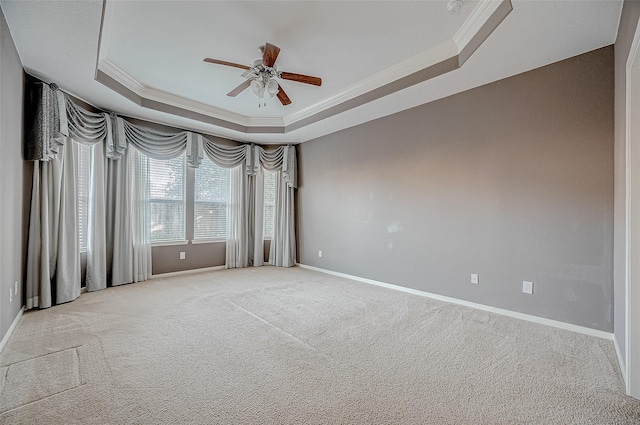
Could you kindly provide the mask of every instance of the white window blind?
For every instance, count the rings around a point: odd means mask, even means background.
[[[187,239],[185,235],[186,223],[185,179],[185,154],[169,160],[159,160],[148,157],[148,167],[150,190],[150,238],[152,243],[183,241]]]
[[[80,250],[85,252],[87,248],[88,236],[89,192],[90,184],[91,147],[83,144],[78,143],[78,180],[77,184],[78,210],[78,234]]]
[[[227,206],[229,199],[230,187],[230,174],[229,170],[215,165],[212,161],[205,157],[200,165],[195,171],[194,216],[194,240],[209,239],[222,239],[226,238],[228,233],[227,224]]]
[[[276,179],[277,172],[272,171],[265,171],[264,178],[264,237],[269,238],[273,237],[274,220],[275,212],[275,201]]]

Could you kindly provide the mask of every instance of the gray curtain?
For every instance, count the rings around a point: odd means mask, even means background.
[[[243,167],[239,166],[230,169],[230,195],[229,202],[227,206],[228,232],[226,243],[226,268],[240,268],[249,266],[249,239],[248,210],[249,206],[248,199],[248,194],[249,176],[244,172]]]
[[[290,267],[296,264],[295,210],[294,198],[297,185],[297,159],[295,146],[282,146],[272,151],[261,150],[260,155],[260,163],[266,170],[276,170],[276,194],[275,205],[274,230],[269,253],[269,263],[276,266]]]
[[[131,239],[133,247],[132,269],[132,281],[137,282],[144,281],[151,277],[152,270],[151,257],[150,224],[150,196],[149,171],[149,157],[143,154],[136,149],[129,149],[127,169],[129,173],[129,186],[131,191],[130,204],[128,210],[131,223]]]
[[[130,186],[129,182],[128,151],[124,151],[118,160],[109,159],[108,163],[106,179],[107,190],[106,229],[108,237],[106,243],[107,258],[106,262],[110,276],[111,283],[115,286],[133,282],[133,246],[131,224],[129,214]]]
[[[38,162],[34,167],[28,246],[26,289],[26,305],[28,309],[36,307],[46,308],[52,305],[72,301],[80,295],[80,262],[77,225],[77,207],[76,186],[77,164],[77,147],[71,138],[62,138],[63,144],[58,147],[58,152],[51,160]]]
[[[253,246],[253,252],[250,252],[250,264],[257,267],[264,265],[264,169],[259,167],[253,179],[253,184],[249,195],[250,203],[249,209],[250,239],[250,247]]]
[[[276,266],[290,267],[295,265],[296,261],[296,251],[294,203],[294,188],[287,183],[284,176],[284,171],[278,170],[276,176],[276,187],[275,208],[274,227],[273,236],[271,242],[269,257],[269,263]]]
[[[135,211],[132,207],[130,185],[140,180],[131,174],[127,162],[128,157],[114,129],[118,117],[88,111],[76,105],[63,93],[43,84],[37,89],[43,93],[40,107],[43,111],[31,125],[39,129],[40,137],[27,138],[27,146],[40,143],[40,156],[34,167],[34,176],[27,259],[27,308],[45,308],[54,304],[72,300],[80,294],[81,283],[77,220],[77,142],[91,146],[91,161],[86,286],[89,291],[104,289],[110,277],[113,285],[147,279],[151,272],[151,246],[149,242],[134,245],[136,234],[131,227],[131,217],[135,217]],[[56,142],[41,143],[42,139],[54,137]],[[110,153],[113,159],[107,159]]]
[[[107,209],[106,194],[106,182],[107,160],[105,154],[105,147],[103,143],[95,143],[91,149],[89,205],[87,252],[86,287],[89,292],[106,288],[107,284],[107,248],[106,213]]]

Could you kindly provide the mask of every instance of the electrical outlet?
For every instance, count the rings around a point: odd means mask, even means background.
[[[319,249],[318,253],[318,257],[320,257],[321,258],[323,254],[321,249],[320,251]]]
[[[523,281],[522,292],[528,294],[533,294],[533,282],[527,281]]]
[[[471,274],[471,283],[474,284],[479,284],[479,278],[478,274]]]
[[[182,260],[184,260],[186,257],[186,252],[180,252],[179,258]]]
[[[10,288],[10,292],[9,299],[10,303],[12,302],[13,298],[13,290],[10,286],[9,290]]]

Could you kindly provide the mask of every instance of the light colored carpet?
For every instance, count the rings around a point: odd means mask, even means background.
[[[612,342],[305,270],[265,267],[204,273],[154,280],[83,295],[71,303],[25,314],[0,357],[0,424],[468,424],[640,424],[640,402],[625,396]]]

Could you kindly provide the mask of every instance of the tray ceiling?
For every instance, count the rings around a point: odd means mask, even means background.
[[[0,1],[26,71],[44,80],[57,83],[61,88],[94,105],[126,115],[173,125],[240,141],[267,143],[298,143],[521,72],[614,43],[622,2],[618,0],[588,1],[466,1],[458,15],[447,12],[447,1],[372,1],[333,2],[319,1],[283,2],[161,1],[53,1]],[[324,84],[320,87],[288,81],[280,83],[294,103],[283,107],[276,98],[268,99],[266,107],[258,107],[258,99],[249,88],[233,99],[225,94],[243,81],[242,70],[203,62],[205,56],[248,65],[260,56],[258,45],[271,42],[282,49],[277,60],[278,70],[320,76]]]

